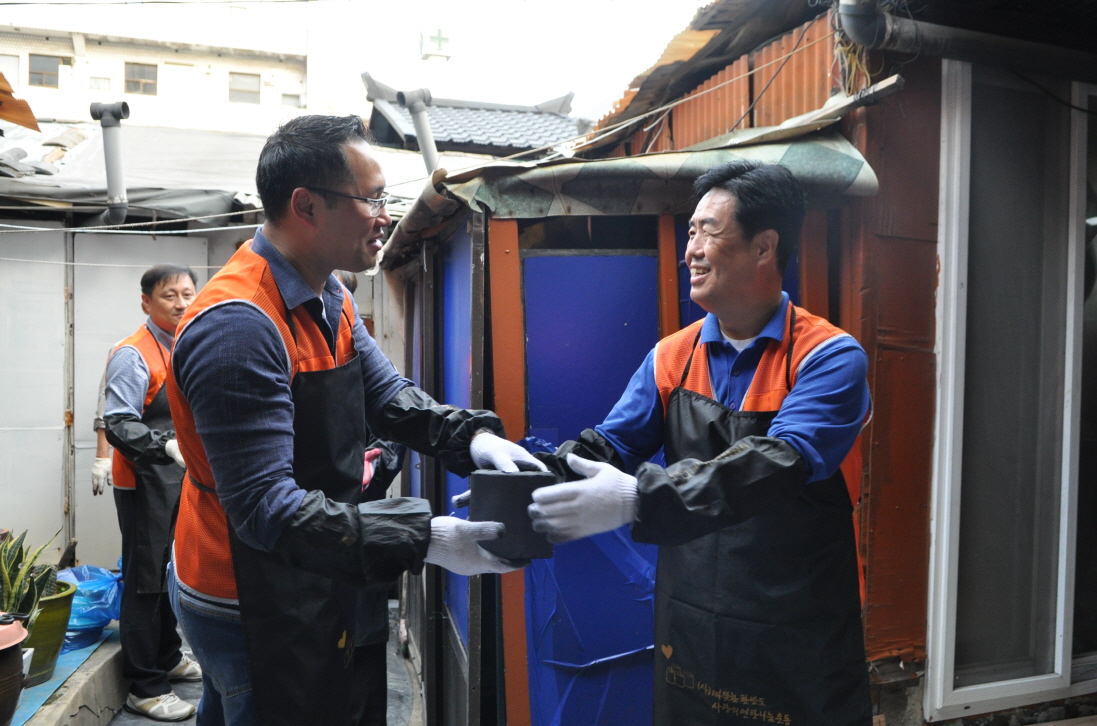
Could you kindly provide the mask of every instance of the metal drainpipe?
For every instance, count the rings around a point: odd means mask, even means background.
[[[108,209],[103,216],[108,224],[120,224],[125,220],[128,210],[128,203],[123,173],[121,142],[121,120],[129,118],[129,107],[125,101],[112,104],[92,103],[90,109],[92,118],[101,122],[107,182],[107,197]]]
[[[433,102],[429,89],[422,88],[414,91],[397,93],[397,102],[411,113],[417,137],[417,142],[427,168],[428,173],[432,173],[438,166],[438,154],[426,109]]]
[[[877,0],[840,0],[838,12],[842,29],[853,42],[868,48],[926,55],[999,66],[1027,73],[1044,74],[1088,82],[1097,82],[1097,55],[1082,51],[917,21],[881,12]]]

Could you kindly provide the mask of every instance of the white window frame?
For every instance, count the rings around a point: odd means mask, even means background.
[[[965,360],[967,256],[969,228],[972,64],[966,62],[943,60],[938,255],[940,266],[936,330],[937,377],[936,430],[932,487],[930,572],[924,710],[927,721],[940,721],[1097,692],[1097,678],[1072,684],[1071,644],[1073,615],[1074,561],[1080,407],[1081,368],[1086,154],[1086,113],[1071,111],[1068,238],[1071,252],[1068,261],[1062,476],[1060,507],[1054,672],[1047,675],[955,688],[954,677]],[[1097,92],[1095,87],[1074,82],[1071,95],[1074,106],[1087,107],[1089,94]]]

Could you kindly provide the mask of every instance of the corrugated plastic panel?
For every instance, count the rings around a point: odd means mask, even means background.
[[[807,30],[799,44],[800,51],[791,56],[782,68],[782,57],[793,51],[805,26],[801,26],[754,53],[753,64],[758,70],[754,76],[753,91],[756,97],[779,69],[779,73],[769,88],[759,97],[754,110],[754,126],[761,127],[778,125],[789,118],[820,108],[828,98],[833,85],[832,68],[834,64],[833,43],[824,40],[811,45],[830,33],[830,22],[828,13],[807,24]]]

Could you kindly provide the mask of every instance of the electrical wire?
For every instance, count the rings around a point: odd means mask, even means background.
[[[0,235],[5,234],[73,232],[79,233],[98,234],[141,235],[147,236],[170,235],[186,235],[220,231],[227,231],[243,229],[253,229],[257,227],[256,223],[248,224],[206,228],[175,230],[137,230],[105,229],[96,227],[48,228],[6,224],[0,224]]]
[[[145,226],[182,223],[196,221],[200,221],[263,211],[262,206],[252,209],[230,212],[180,218],[170,218],[140,222],[122,223],[115,225],[102,225],[55,229],[50,231],[87,231],[125,229]],[[0,209],[8,209],[26,211],[56,211],[57,208],[41,207],[25,207],[0,207]],[[17,225],[0,224],[0,227],[10,227],[28,230],[41,230],[37,227],[21,227]],[[65,207],[62,211],[69,211]]]
[[[1093,110],[1075,105],[1072,103],[1060,98],[1053,92],[1034,80],[1018,72],[1012,72],[1019,78],[1034,86],[1051,99],[1073,110],[1078,111],[1092,115],[1097,115],[1097,110]]]
[[[21,258],[4,257],[0,257],[0,262],[30,263],[41,264],[63,265],[85,267],[140,269],[146,269],[150,266],[146,264],[98,263],[90,263],[48,260],[41,260]],[[190,265],[190,269],[219,270],[222,266],[220,265]]]
[[[727,133],[733,132],[743,120],[749,117],[756,105],[779,75],[798,48],[808,31],[814,23],[808,23],[804,27],[796,41],[791,52],[787,55],[771,77],[762,89],[755,97],[746,110],[738,120],[728,128]]]

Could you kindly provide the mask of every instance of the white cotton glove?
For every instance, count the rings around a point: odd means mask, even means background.
[[[181,467],[186,468],[186,464],[181,454],[178,442],[176,439],[171,439],[164,444],[165,452]]]
[[[638,506],[638,491],[636,478],[628,475],[609,464],[590,461],[569,453],[567,462],[572,471],[589,478],[582,480],[558,484],[537,489],[532,494],[534,503],[528,507],[534,530],[545,534],[554,543],[567,542],[612,530],[635,520]]]
[[[425,561],[442,567],[456,574],[468,576],[487,573],[504,573],[519,569],[517,566],[482,549],[477,543],[501,538],[504,533],[504,524],[497,522],[472,522],[449,516],[439,516],[431,519],[431,537]]]
[[[99,495],[103,493],[107,487],[112,486],[112,460],[108,457],[103,458],[97,457],[94,461],[91,472],[93,492],[93,495]]]
[[[474,436],[470,444],[470,455],[477,467],[484,469],[494,469],[505,472],[516,472],[520,469],[547,471],[547,467],[522,447],[487,431],[482,431]]]
[[[470,454],[476,466],[481,469],[494,469],[505,472],[517,472],[521,469],[529,471],[535,470],[548,471],[547,467],[522,447],[487,431],[482,431],[474,436],[470,444]],[[467,507],[472,493],[467,491],[453,497],[451,501],[455,508]]]

